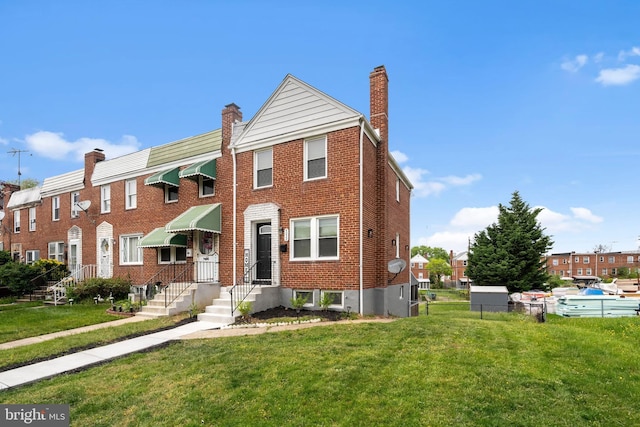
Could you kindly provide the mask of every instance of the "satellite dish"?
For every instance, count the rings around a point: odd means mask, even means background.
[[[0,221],[2,221],[5,216],[5,212],[4,211],[0,211]]]
[[[86,212],[89,207],[90,207],[91,203],[91,201],[89,200],[84,200],[86,201],[81,201],[76,203],[77,207]]]
[[[405,269],[407,264],[405,260],[398,258],[392,260],[388,262],[388,270],[390,273],[397,274],[401,272]]]

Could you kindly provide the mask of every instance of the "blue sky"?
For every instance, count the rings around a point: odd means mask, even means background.
[[[95,147],[103,148],[108,158],[220,128],[220,112],[226,103],[237,103],[248,120],[289,73],[369,116],[368,72],[384,63],[390,78],[390,148],[415,186],[412,198],[412,245],[425,244],[462,252],[473,234],[496,220],[498,203],[507,204],[516,189],[531,206],[544,208],[538,219],[555,241],[553,252],[592,250],[598,244],[617,250],[638,249],[640,200],[637,179],[640,161],[640,1],[509,1],[323,2],[109,1],[0,1],[0,180],[17,179],[18,159],[7,151],[29,150],[21,155],[21,177],[39,179],[83,168],[82,155]]]

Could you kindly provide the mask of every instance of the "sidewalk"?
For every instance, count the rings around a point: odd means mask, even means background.
[[[49,360],[6,371],[0,373],[0,391],[10,388],[34,382],[80,368],[86,367],[142,350],[148,349],[196,332],[211,329],[219,328],[224,325],[208,322],[193,322],[174,328],[91,349]],[[66,331],[59,336],[82,332],[93,329],[101,329],[94,326]],[[117,322],[125,323],[134,321],[135,317],[107,323],[112,327]],[[40,342],[50,338],[44,336],[34,342]],[[28,345],[24,342],[19,345]]]

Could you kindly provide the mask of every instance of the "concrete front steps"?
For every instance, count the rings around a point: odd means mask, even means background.
[[[180,283],[172,283],[163,290],[155,295],[153,299],[147,301],[147,305],[143,306],[140,311],[135,314],[137,316],[153,318],[170,316],[184,312],[188,312],[191,307],[194,293],[198,287],[198,283],[193,283],[184,288],[186,284]],[[167,302],[174,300],[165,308],[165,293]],[[182,293],[179,292],[184,289]]]
[[[241,316],[241,314],[237,309],[231,316],[231,295],[229,291],[232,287],[222,287],[220,291],[220,296],[213,300],[212,304],[206,307],[204,313],[198,314],[198,320],[202,321],[218,323],[231,324],[235,322],[237,317]],[[261,306],[259,302],[265,302],[265,296],[263,291],[265,291],[271,287],[256,286],[249,294],[245,300],[252,303],[252,312],[258,311]]]

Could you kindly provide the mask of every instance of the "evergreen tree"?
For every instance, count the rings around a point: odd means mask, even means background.
[[[544,255],[552,246],[553,242],[550,237],[544,234],[544,230],[536,219],[542,208],[532,209],[520,196],[517,191],[512,194],[510,206],[499,205],[498,221],[475,235],[468,256],[467,276],[471,278],[476,285],[506,285],[510,293],[527,291],[533,289],[543,289],[547,277]]]

